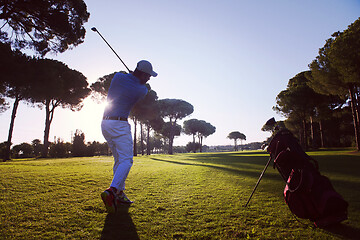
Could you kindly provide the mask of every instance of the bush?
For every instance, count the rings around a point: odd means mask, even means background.
[[[49,152],[49,156],[53,158],[61,158],[70,157],[71,153],[71,144],[69,143],[64,143],[64,142],[59,140],[57,143],[52,143],[50,146]]]
[[[22,144],[16,145],[12,148],[13,156],[15,158],[26,158],[33,157],[33,146],[27,143],[20,143]]]
[[[73,141],[72,150],[72,155],[75,157],[82,157],[87,155],[86,153],[87,151],[85,143],[85,134],[79,130],[76,130]]]
[[[192,142],[188,142],[188,143],[185,148],[186,148],[186,151],[189,152],[194,152],[194,153],[198,150],[200,149],[200,144],[195,142],[196,143]]]

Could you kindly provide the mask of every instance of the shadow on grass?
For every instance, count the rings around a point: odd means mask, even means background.
[[[120,208],[118,209],[116,214],[108,214],[106,217],[104,226],[103,230],[101,234],[101,240],[111,239],[112,240],[138,240],[140,239],[137,233],[136,228],[129,214],[128,209],[129,211],[129,206],[120,206]]]
[[[268,159],[267,154],[255,155],[260,153],[255,151],[252,156],[245,152],[243,153],[232,153],[212,154],[192,155],[186,156],[185,160],[189,161],[191,162],[185,162],[173,159],[162,159],[154,157],[149,158],[152,160],[165,162],[182,165],[189,165],[212,168],[232,173],[238,175],[242,175],[254,178],[258,178],[260,175]],[[341,174],[347,177],[345,178],[332,179],[330,176],[330,180],[334,186],[339,186],[343,191],[352,192],[356,189],[360,189],[359,181],[348,181],[351,179],[357,179],[359,175],[359,170],[360,160],[358,156],[344,155],[327,155],[325,156],[313,156],[313,158],[317,160],[319,164],[321,174],[328,177],[333,174]],[[273,172],[273,161],[271,161],[269,168],[266,172],[264,179],[273,180],[283,182],[277,171]],[[217,164],[217,166],[211,165],[212,164]]]
[[[331,226],[324,228],[323,229],[333,234],[343,238],[354,240],[358,240],[360,235],[360,229],[344,224],[339,224]]]
[[[228,167],[233,165],[229,164],[223,164],[223,166],[221,166],[209,165],[204,162],[193,162],[195,163],[184,162],[173,160],[168,160],[152,157],[151,160],[157,161],[164,162],[181,165],[188,165],[202,167],[210,168],[228,172],[237,175],[242,175],[254,178],[258,178],[260,175],[263,169],[255,170],[257,171],[247,170],[242,170],[234,168]],[[267,173],[267,177],[270,179],[275,180],[280,180],[279,176],[276,174]],[[260,160],[263,162],[264,158]],[[266,161],[263,166],[264,167],[266,163]]]

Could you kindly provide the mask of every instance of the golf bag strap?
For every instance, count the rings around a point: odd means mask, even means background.
[[[281,141],[277,141],[274,155],[273,167],[275,170],[275,164],[276,160],[280,154],[278,154],[278,150],[279,142]]]
[[[287,149],[286,149],[282,151],[278,154],[277,155],[273,162],[273,166],[274,170],[276,167],[279,172],[285,183],[287,183],[288,179],[288,177],[285,177],[285,175],[277,163],[278,159],[282,157],[282,155],[286,153],[289,150]]]
[[[286,185],[287,185],[290,192],[294,192],[298,190],[302,184],[303,180],[303,169],[298,169],[300,172],[300,180],[298,186],[297,185],[295,189],[291,189],[290,185],[290,181],[289,178],[287,182],[286,180]],[[294,168],[293,171],[295,171]]]

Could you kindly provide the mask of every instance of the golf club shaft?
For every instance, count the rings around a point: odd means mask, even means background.
[[[266,165],[259,178],[249,198],[247,202],[244,207],[248,207],[247,206],[251,199],[254,193],[262,178],[265,172],[268,167],[271,160],[272,160],[271,157],[270,157]]]
[[[91,30],[92,30],[98,33],[99,35],[110,48],[122,63],[126,68],[128,71],[129,73],[130,71],[130,70],[119,56],[111,46],[101,34],[94,26]]]

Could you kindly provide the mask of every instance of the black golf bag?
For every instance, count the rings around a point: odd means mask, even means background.
[[[292,213],[301,218],[311,220],[318,227],[324,227],[328,225],[338,223],[347,219],[347,211],[348,203],[344,200],[340,194],[335,191],[329,179],[320,174],[317,161],[306,154],[298,143],[296,139],[290,131],[283,129],[278,132],[271,141],[267,150],[270,154],[272,160],[274,160],[274,165],[277,169],[286,183],[284,191],[284,199]]]

